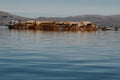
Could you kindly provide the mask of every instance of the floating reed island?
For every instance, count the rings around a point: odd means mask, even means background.
[[[13,22],[15,23],[11,22],[10,23],[8,26],[9,29],[13,29],[28,30],[34,30],[49,31],[97,31],[98,30],[98,26],[97,25],[93,23],[88,21],[78,22],[69,22],[55,21],[39,21],[31,20],[33,21],[21,22]]]

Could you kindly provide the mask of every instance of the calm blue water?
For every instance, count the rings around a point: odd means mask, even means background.
[[[13,30],[9,30],[6,28],[0,28],[0,80],[120,80],[120,31],[114,32],[116,31],[112,31],[102,32],[103,31],[97,32],[51,32],[33,31],[29,31],[29,30],[25,31]]]

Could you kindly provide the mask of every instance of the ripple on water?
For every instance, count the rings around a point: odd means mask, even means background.
[[[70,32],[55,32],[27,31],[22,31],[14,30],[10,31],[6,29],[0,29],[0,76],[0,80],[119,80],[120,78],[120,57],[119,53],[120,41],[119,32],[116,33],[112,31],[104,32],[90,33]]]

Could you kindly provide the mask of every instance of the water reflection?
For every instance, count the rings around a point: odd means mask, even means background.
[[[45,32],[41,31],[23,30],[9,30],[5,28],[4,29],[0,29],[0,79],[3,80],[15,80],[19,79],[24,80],[90,80],[88,79],[95,80],[119,80],[120,78],[120,52],[120,36],[119,38],[120,32],[116,32],[112,31],[102,32]]]

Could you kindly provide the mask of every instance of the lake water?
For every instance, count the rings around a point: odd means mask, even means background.
[[[120,31],[110,31],[102,32],[104,31],[92,32],[44,32],[40,31],[24,30],[9,30],[6,28],[1,27],[3,28],[0,28],[0,80],[120,80]]]

